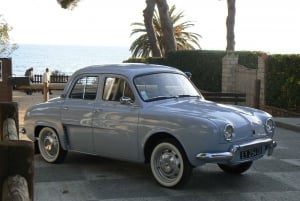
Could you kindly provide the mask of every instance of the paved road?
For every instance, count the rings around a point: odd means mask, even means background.
[[[194,169],[191,180],[184,188],[177,190],[163,188],[156,184],[152,177],[149,167],[145,165],[106,159],[98,157],[76,154],[69,154],[64,164],[56,165],[48,164],[43,161],[39,155],[35,156],[35,186],[34,195],[36,201],[97,201],[101,200],[110,201],[200,201],[226,201],[230,200],[235,201],[281,201],[285,200],[292,201],[300,201],[300,133],[278,128],[275,139],[279,142],[273,156],[264,158],[256,162],[249,171],[242,175],[238,176],[232,176],[224,173],[215,165],[207,165]]]

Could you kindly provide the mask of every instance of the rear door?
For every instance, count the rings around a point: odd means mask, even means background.
[[[66,140],[69,146],[68,149],[86,153],[92,153],[93,149],[93,143],[92,120],[94,111],[95,103],[97,96],[97,92],[99,81],[99,77],[94,75],[85,75],[77,78],[68,94],[62,107],[62,123],[64,127],[65,132]]]

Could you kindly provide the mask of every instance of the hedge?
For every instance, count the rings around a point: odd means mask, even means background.
[[[300,112],[300,55],[271,55],[267,58],[266,65],[267,63],[266,80],[266,105],[268,105],[293,111]]]
[[[134,58],[129,59],[124,62],[137,62],[157,64],[172,66],[177,68],[183,71],[188,71],[192,73],[192,80],[197,87],[202,90],[220,92],[221,90],[222,63],[222,59],[226,53],[225,51],[204,51],[198,50],[200,51],[180,51],[172,52],[167,54],[166,58],[144,58],[140,59]]]

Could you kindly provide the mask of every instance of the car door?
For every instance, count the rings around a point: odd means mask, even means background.
[[[92,121],[97,93],[98,86],[99,80],[98,76],[92,75],[83,75],[85,76],[78,77],[71,88],[62,106],[62,122],[65,132],[69,149],[72,150],[87,153],[93,153],[93,142]]]
[[[103,87],[102,100],[95,105],[95,114],[93,122],[95,150],[97,154],[104,156],[115,158],[132,160],[136,160],[138,155],[137,146],[137,132],[138,116],[139,106],[135,102],[135,98],[128,82],[122,77],[111,75],[103,77],[104,82]]]

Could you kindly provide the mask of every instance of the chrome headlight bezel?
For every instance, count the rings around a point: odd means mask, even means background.
[[[224,130],[224,137],[226,141],[231,141],[234,133],[234,128],[232,124],[226,124]]]
[[[268,118],[265,122],[264,126],[267,133],[269,134],[273,133],[275,127],[275,123],[273,119],[272,118]]]

